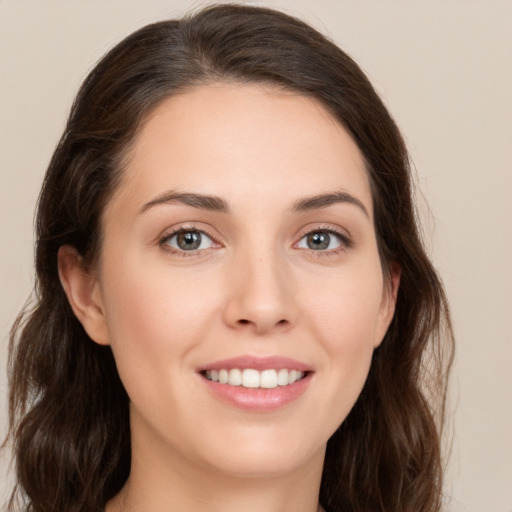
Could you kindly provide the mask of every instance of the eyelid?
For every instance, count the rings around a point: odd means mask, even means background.
[[[341,246],[335,249],[319,251],[309,250],[319,256],[323,255],[334,254],[340,251],[353,247],[353,241],[349,231],[336,225],[330,224],[321,224],[319,225],[308,225],[299,232],[298,241],[293,245],[295,246],[306,236],[318,232],[323,232],[334,235],[340,240]]]
[[[196,256],[207,251],[212,248],[220,248],[225,246],[220,240],[221,237],[206,226],[201,223],[187,222],[167,229],[162,234],[158,236],[156,244],[166,251],[174,254],[178,254],[185,257]],[[313,253],[317,256],[328,255],[333,255],[353,247],[353,240],[348,230],[337,225],[325,223],[313,225],[309,224],[300,230],[297,241],[293,244],[294,248],[307,251]],[[189,231],[196,231],[206,236],[211,239],[213,243],[213,247],[204,249],[197,249],[188,251],[176,250],[167,244],[168,240],[181,232],[187,232]],[[336,236],[340,241],[340,247],[333,249],[315,251],[296,247],[303,238],[315,232],[324,232]]]
[[[188,251],[178,250],[170,247],[167,243],[171,238],[182,232],[198,232],[206,236],[212,240],[213,244],[213,248],[219,248],[224,246],[219,240],[220,237],[204,226],[200,226],[194,223],[185,223],[178,226],[174,226],[164,231],[157,239],[157,245],[164,250],[173,254],[178,254],[181,256],[188,257],[198,255],[202,252],[208,251],[211,248],[203,249],[197,249]]]

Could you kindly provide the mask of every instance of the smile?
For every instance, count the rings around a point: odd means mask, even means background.
[[[278,355],[261,357],[263,356],[246,355],[217,361],[198,368],[196,370],[211,395],[222,403],[248,412],[265,413],[275,411],[300,400],[310,386],[316,369],[311,365],[295,359]]]
[[[243,369],[231,368],[233,369],[207,370],[203,372],[204,377],[210,381],[233,386],[240,386],[246,388],[259,389],[257,388],[268,389],[276,388],[279,386],[287,386],[303,379],[305,375],[305,372],[293,369],[267,369],[260,371],[250,368]]]

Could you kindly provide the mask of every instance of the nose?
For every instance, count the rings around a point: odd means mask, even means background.
[[[246,254],[240,255],[229,272],[229,277],[227,289],[227,299],[224,310],[224,322],[232,328],[246,330],[258,335],[262,335],[286,331],[295,324],[297,317],[296,304],[294,299],[293,280],[287,264],[273,251],[267,251],[266,254]]]

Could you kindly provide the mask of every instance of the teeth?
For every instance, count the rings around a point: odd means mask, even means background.
[[[242,383],[242,372],[238,369],[233,369],[229,371],[229,373],[228,384],[232,386],[240,386]]]
[[[218,370],[207,370],[204,374],[207,379],[216,382],[223,384],[228,384],[232,386],[241,386],[247,388],[259,388],[270,389],[291,384],[303,378],[305,373],[297,370],[279,369],[281,370],[269,369],[261,371],[253,369],[232,369],[230,370],[224,369]]]
[[[244,369],[242,373],[242,386],[248,388],[256,388],[260,387],[260,375],[258,371],[253,369]]]
[[[269,370],[265,370],[260,373],[260,387],[269,389],[274,388],[278,386],[278,381],[277,374],[276,370],[271,369]]]
[[[280,369],[277,375],[277,384],[281,386],[286,385],[288,384],[288,380],[289,374],[288,370],[284,369]]]

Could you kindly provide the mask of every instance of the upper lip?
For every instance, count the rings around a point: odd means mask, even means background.
[[[234,369],[254,369],[260,371],[271,369],[282,369],[297,370],[303,372],[309,372],[314,369],[309,365],[291,358],[283,356],[266,356],[264,357],[258,356],[245,355],[217,361],[200,367],[197,371],[201,372],[209,370]]]

